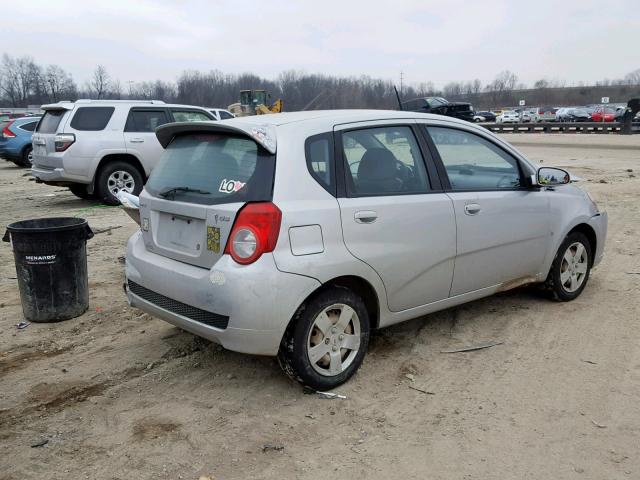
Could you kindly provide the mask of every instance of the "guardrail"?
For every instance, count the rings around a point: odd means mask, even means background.
[[[613,133],[620,134],[623,126],[623,122],[542,122],[540,123],[479,123],[479,125],[493,132],[500,133],[585,133],[608,134]],[[632,133],[636,134],[640,133],[640,123],[634,122],[632,125]]]

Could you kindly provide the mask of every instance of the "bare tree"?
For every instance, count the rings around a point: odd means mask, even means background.
[[[224,107],[237,101],[241,89],[266,89],[271,95],[271,101],[283,97],[286,110],[346,108],[398,108],[392,81],[362,75],[358,77],[338,77],[321,74],[313,74],[292,70],[283,72],[273,81],[251,73],[235,75],[214,70],[209,72],[185,71],[175,82],[157,81],[130,82],[128,98],[153,99],[215,107]],[[529,105],[574,105],[596,103],[603,96],[609,96],[612,102],[626,102],[631,98],[640,96],[640,69],[636,69],[621,79],[603,80],[594,85],[577,82],[570,88],[564,80],[543,78],[535,82],[531,90],[519,82],[516,74],[507,70],[501,72],[484,87],[480,80],[448,82],[443,88],[437,88],[429,81],[403,87],[403,100],[429,96],[444,96],[454,101],[468,101],[478,108],[496,108],[514,105],[519,98],[526,98]],[[15,58],[5,54],[0,59],[0,105],[19,107],[67,99],[72,100],[78,98],[78,91],[71,75],[55,64],[44,68],[28,57]],[[109,76],[105,67],[99,64],[81,95],[91,98],[121,98],[122,92],[120,81]]]
[[[19,106],[20,102],[20,91],[18,75],[17,75],[15,62],[13,58],[6,54],[4,54],[2,60],[2,69],[0,72],[0,88],[5,98],[10,102],[13,107]]]
[[[42,88],[42,75],[40,67],[36,65],[32,58],[28,57],[13,58],[4,53],[2,60],[2,67],[0,83],[0,90],[14,107],[21,106],[26,106],[30,99],[36,98],[40,95]]]
[[[636,69],[625,76],[625,83],[629,84],[630,85],[640,85],[640,69]]]
[[[537,89],[542,89],[549,88],[550,86],[550,82],[546,79],[539,79],[541,80],[537,80],[534,84],[534,88]]]
[[[120,100],[122,96],[122,89],[120,81],[116,79],[108,83],[110,83],[108,94],[109,98]]]
[[[95,70],[92,78],[89,84],[90,88],[95,95],[97,99],[101,99],[105,97],[109,90],[110,84],[110,77],[105,67],[101,65],[98,65]]]
[[[71,99],[76,96],[76,87],[71,76],[60,67],[56,65],[49,65],[46,70],[44,77],[47,95],[50,102],[57,102],[63,99]]]
[[[449,82],[444,86],[443,91],[443,95],[446,97],[455,97],[460,96],[463,92],[464,88],[462,82]]]

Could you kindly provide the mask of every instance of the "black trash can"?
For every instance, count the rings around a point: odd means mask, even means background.
[[[76,317],[87,311],[89,300],[86,249],[86,240],[94,236],[85,218],[62,217],[27,220],[14,223],[8,226],[2,241],[11,242],[14,254],[16,270],[24,317],[32,322],[55,322]]]

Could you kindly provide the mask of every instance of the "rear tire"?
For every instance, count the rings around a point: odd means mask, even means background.
[[[87,186],[82,184],[77,184],[79,185],[70,186],[69,188],[70,192],[74,194],[77,197],[85,200],[89,200],[95,197],[91,194],[89,194],[87,190]]]
[[[592,251],[590,243],[586,236],[579,232],[573,232],[567,236],[560,246],[552,264],[550,271],[544,284],[551,293],[554,300],[567,302],[573,300],[581,294],[587,283],[589,278],[592,262]]]
[[[21,157],[15,161],[13,162],[17,165],[21,167],[30,168],[32,165],[31,155],[32,153],[32,148],[31,146],[27,146],[23,151]]]
[[[118,191],[123,190],[134,195],[139,195],[142,190],[144,181],[142,175],[134,165],[123,161],[113,161],[103,166],[99,172],[96,181],[96,189],[98,198],[104,203],[108,205],[120,205],[116,195]]]
[[[279,364],[287,375],[302,384],[317,390],[330,390],[345,382],[358,370],[365,356],[369,341],[370,331],[369,317],[363,299],[346,288],[334,287],[320,293],[300,307],[284,335],[278,355]]]

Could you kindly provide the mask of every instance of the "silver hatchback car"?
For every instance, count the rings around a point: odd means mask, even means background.
[[[253,354],[276,355],[288,376],[316,389],[330,389],[347,380],[362,365],[371,331],[529,283],[543,283],[556,300],[567,301],[576,298],[586,286],[591,269],[602,259],[608,219],[585,192],[571,183],[568,172],[550,167],[536,168],[514,148],[486,130],[471,123],[447,117],[397,111],[342,110],[287,113],[214,122],[171,124],[159,128],[156,135],[166,150],[140,196],[140,230],[129,239],[126,260],[126,288],[130,304],[190,332],[222,344],[227,349]]]

